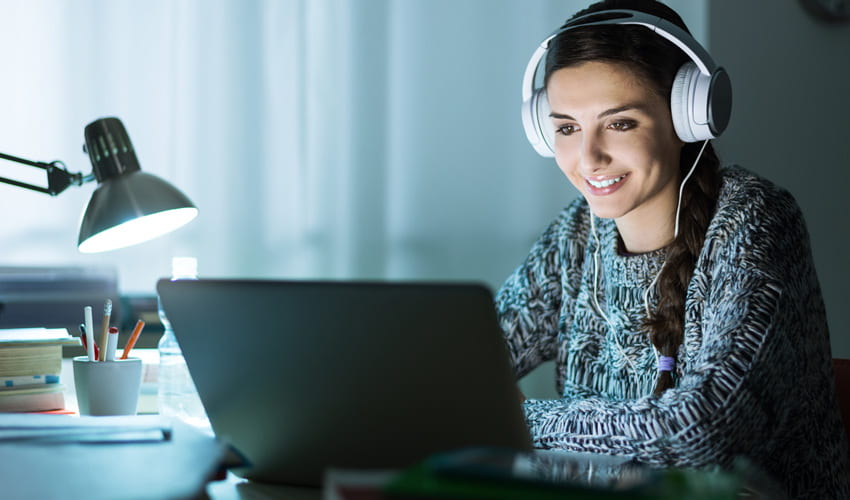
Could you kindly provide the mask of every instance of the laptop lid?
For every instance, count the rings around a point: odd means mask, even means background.
[[[249,479],[292,484],[320,485],[325,468],[396,468],[408,466],[436,452],[471,446],[506,446],[524,450],[531,447],[507,350],[497,322],[490,290],[478,284],[310,281],[226,280],[160,280],[156,286],[216,435],[236,448],[251,464],[234,472]]]

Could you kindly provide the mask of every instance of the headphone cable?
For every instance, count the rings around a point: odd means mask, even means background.
[[[599,257],[599,252],[601,245],[595,225],[595,216],[591,209],[590,214],[591,233],[592,231],[595,242],[593,258],[594,271],[592,300],[597,311],[602,317],[610,328],[615,328],[614,324],[603,310],[598,302],[598,292],[599,270],[600,266]],[[692,166],[680,185],[678,195],[674,226],[674,239],[678,237],[679,229],[679,219],[682,201],[682,195],[685,184],[693,174],[709,141],[705,140]],[[649,298],[650,291],[656,286],[658,278],[666,265],[666,259],[658,272],[644,292],[643,297],[645,310],[648,316],[650,315]],[[615,335],[614,341],[616,346],[630,367],[633,374],[637,380],[637,372],[631,360],[626,354]],[[656,347],[653,351],[655,355],[657,364],[660,362],[660,354]]]

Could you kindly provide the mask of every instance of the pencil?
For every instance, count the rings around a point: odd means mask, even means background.
[[[108,344],[106,347],[106,355],[105,357],[106,361],[115,361],[115,357],[117,350],[119,332],[117,327],[109,327],[108,338]]]
[[[84,349],[88,352],[88,346],[90,343],[87,339],[88,335],[86,334],[87,330],[84,324],[80,324],[81,340]],[[90,357],[90,361],[96,361],[99,357],[99,348],[96,342],[92,340],[91,344],[93,345],[92,353],[93,353]]]
[[[85,335],[87,342],[87,354],[90,361],[98,361],[98,356],[95,351],[95,346],[92,313],[92,306],[85,306],[84,311],[85,331]]]
[[[80,335],[80,339],[82,344],[83,349],[88,352],[88,343],[86,339],[86,331],[85,326],[82,322],[79,326]]]
[[[107,299],[104,308],[104,313],[102,326],[100,347],[101,345],[99,360],[104,362],[106,359],[106,354],[108,343],[109,325],[112,309],[112,303],[111,299]]]
[[[126,359],[137,341],[140,334],[146,323],[143,320],[139,319],[136,324],[132,333],[126,344],[123,352],[120,359]]]

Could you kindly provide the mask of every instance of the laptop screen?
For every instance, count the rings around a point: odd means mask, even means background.
[[[491,291],[482,285],[465,283],[421,283],[326,281],[204,280],[159,281],[157,288],[217,437],[233,445],[251,464],[236,473],[255,480],[295,484],[319,485],[326,467],[398,468],[410,465],[436,452],[481,445],[531,449],[507,350],[495,316]]]

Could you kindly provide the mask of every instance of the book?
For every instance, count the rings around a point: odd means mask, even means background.
[[[71,415],[3,414],[0,418],[0,480],[2,499],[36,499],[139,500],[186,499],[209,498],[204,493],[207,481],[218,469],[224,446],[213,437],[179,420],[147,416],[96,417]],[[241,494],[234,490],[228,497],[236,498]]]
[[[26,328],[24,329],[0,329],[0,412],[27,412],[57,410],[65,409],[64,386],[60,379],[62,363],[62,345],[80,345],[79,339],[70,335],[66,329]]]
[[[173,421],[158,415],[130,416],[108,416],[100,417],[68,415],[61,416],[37,415],[7,415],[0,415],[0,445],[16,443],[125,443],[169,441],[172,437]]]
[[[61,410],[65,408],[64,389],[64,385],[60,384],[55,384],[42,388],[0,388],[0,412],[35,412],[55,410]]]
[[[66,328],[16,328],[12,329],[0,329],[0,347],[41,344],[79,345],[79,339],[70,336]]]

